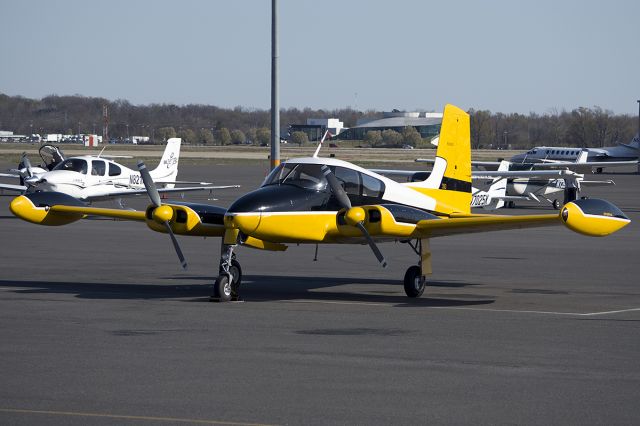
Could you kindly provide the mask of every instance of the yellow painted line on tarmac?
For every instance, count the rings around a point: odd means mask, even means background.
[[[156,422],[190,423],[195,424],[221,425],[236,426],[275,426],[261,423],[252,423],[234,422],[213,420],[195,419],[167,417],[144,416],[126,415],[120,415],[101,413],[80,412],[70,411],[40,410],[5,408],[0,408],[0,412],[22,414],[31,414],[76,417],[88,417],[127,420],[138,420]]]

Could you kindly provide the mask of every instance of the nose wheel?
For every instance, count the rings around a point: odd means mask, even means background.
[[[214,283],[213,290],[213,294],[209,301],[221,302],[236,301],[240,301],[239,290],[242,277],[242,270],[239,262],[237,261],[233,252],[233,246],[229,245],[224,248],[219,269],[219,275]]]

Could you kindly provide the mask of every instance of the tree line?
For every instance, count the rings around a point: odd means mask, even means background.
[[[163,143],[168,137],[181,137],[186,144],[224,145],[243,143],[249,141],[257,144],[268,143],[270,139],[270,112],[266,110],[238,107],[230,109],[207,105],[179,105],[167,104],[134,105],[125,100],[110,101],[104,98],[52,95],[37,99],[0,94],[0,130],[9,130],[23,135],[56,133],[71,134],[102,134],[103,122],[103,106],[108,107],[109,137],[122,140],[132,136],[148,136],[152,143]],[[596,106],[592,108],[580,107],[570,111],[554,111],[542,115],[531,113],[527,115],[498,113],[485,110],[468,110],[471,117],[471,138],[473,148],[502,148],[523,149],[539,145],[599,147],[629,141],[636,132],[636,116],[618,115]],[[339,118],[348,127],[354,127],[359,119],[382,119],[382,111],[357,111],[350,108],[323,110],[290,108],[281,110],[280,122],[285,126],[281,133],[285,136],[288,124],[304,124],[308,118]],[[414,128],[410,127],[401,133],[389,130],[367,132],[363,145],[378,146],[406,143],[413,146],[423,146],[427,141],[422,141]],[[307,143],[303,135],[288,135],[295,143]]]

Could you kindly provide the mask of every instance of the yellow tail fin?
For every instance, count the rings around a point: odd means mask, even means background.
[[[447,213],[470,213],[471,191],[472,191],[471,176],[470,116],[458,107],[449,104],[445,105],[435,162],[431,174],[426,181],[412,183],[410,186],[419,191],[436,199],[438,212]]]

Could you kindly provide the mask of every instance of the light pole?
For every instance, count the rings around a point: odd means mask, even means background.
[[[278,85],[278,41],[277,18],[277,0],[272,0],[272,47],[271,76],[271,154],[270,165],[272,170],[280,164],[280,125],[279,108]]]

